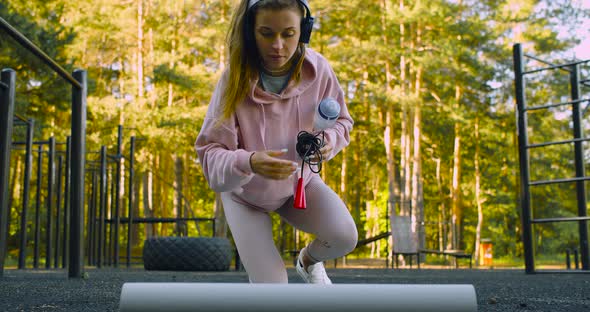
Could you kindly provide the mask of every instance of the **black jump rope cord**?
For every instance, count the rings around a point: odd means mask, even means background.
[[[315,135],[306,131],[299,131],[297,138],[296,150],[300,158],[302,159],[301,176],[303,176],[303,169],[306,162],[313,173],[319,173],[321,170],[323,157],[320,151],[324,144],[324,130]],[[318,161],[312,161],[311,158],[314,158],[315,155]],[[316,166],[318,170],[316,170],[311,166]]]

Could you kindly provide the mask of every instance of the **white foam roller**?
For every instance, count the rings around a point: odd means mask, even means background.
[[[202,312],[248,311],[265,312],[301,312],[332,311],[345,312],[410,311],[415,312],[428,311],[477,312],[476,294],[473,285],[375,284],[337,284],[331,285],[289,284],[203,283],[125,283],[122,288],[119,308],[121,312],[181,311]]]

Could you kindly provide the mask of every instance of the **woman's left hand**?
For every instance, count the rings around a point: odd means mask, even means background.
[[[322,157],[322,161],[326,161],[331,152],[333,148],[329,143],[325,143],[323,147],[320,148],[319,152],[321,153]],[[314,162],[318,162],[320,160],[318,159],[317,154],[310,158],[310,160]]]

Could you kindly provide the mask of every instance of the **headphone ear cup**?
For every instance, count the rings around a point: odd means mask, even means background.
[[[302,20],[301,27],[300,26],[301,30],[300,40],[298,40],[302,43],[309,43],[309,42],[311,35],[313,29],[314,19],[313,17],[307,17]]]

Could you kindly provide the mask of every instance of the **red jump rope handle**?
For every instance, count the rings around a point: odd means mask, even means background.
[[[295,197],[294,200],[294,208],[299,209],[306,209],[306,204],[304,183],[303,177],[300,177],[298,180]]]

